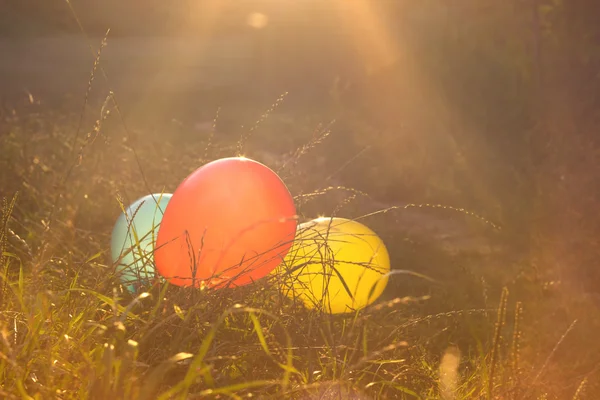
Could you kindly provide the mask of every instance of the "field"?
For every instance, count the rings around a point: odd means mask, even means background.
[[[4,398],[168,399],[172,398],[419,399],[596,399],[600,393],[600,280],[597,266],[598,142],[594,135],[598,118],[587,98],[571,97],[579,114],[568,115],[568,97],[533,94],[532,81],[514,77],[515,91],[497,82],[503,74],[474,76],[478,69],[466,63],[436,80],[424,79],[426,67],[440,66],[436,57],[419,53],[425,67],[416,68],[407,57],[399,71],[391,68],[354,87],[337,80],[319,92],[285,90],[285,85],[265,87],[244,74],[245,68],[219,70],[224,60],[205,76],[186,69],[201,62],[190,57],[178,64],[157,59],[175,45],[151,39],[117,40],[111,54],[111,37],[90,39],[96,58],[70,58],[71,72],[59,66],[84,39],[54,38],[38,47],[7,39],[0,44],[6,56],[0,74],[3,96],[0,111],[0,195],[4,200],[0,222],[0,395]],[[240,155],[261,161],[279,174],[294,197],[300,223],[322,215],[358,219],[378,233],[390,252],[394,273],[378,302],[356,313],[335,315],[309,310],[281,295],[273,278],[235,289],[199,290],[168,285],[157,279],[141,293],[131,294],[121,286],[110,256],[110,234],[122,207],[149,193],[172,193],[186,176],[210,160]],[[140,46],[146,49],[136,65],[118,58]],[[445,98],[433,96],[435,85],[446,85]],[[473,87],[462,85],[450,86],[467,75]],[[38,61],[53,57],[59,61],[51,68]],[[236,41],[231,54],[247,56]]]

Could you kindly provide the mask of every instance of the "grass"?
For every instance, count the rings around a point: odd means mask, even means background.
[[[367,165],[361,143],[335,137],[336,123],[297,123],[287,136],[275,135],[284,123],[275,112],[286,104],[282,96],[240,135],[215,132],[221,117],[236,110],[219,109],[213,126],[195,137],[166,137],[167,124],[135,136],[135,126],[125,122],[115,94],[109,92],[99,105],[90,102],[91,78],[82,112],[31,102],[11,105],[3,115],[0,164],[3,205],[0,234],[1,300],[0,323],[0,393],[4,398],[117,399],[222,398],[365,399],[376,398],[441,399],[593,399],[599,392],[600,348],[592,336],[600,327],[598,307],[575,291],[558,286],[551,267],[541,266],[517,249],[524,247],[514,226],[499,230],[497,223],[458,206],[380,205],[370,191],[341,187],[338,171]],[[260,160],[264,149],[287,149],[288,158],[266,162],[279,171],[295,196],[301,220],[321,214],[360,218],[382,236],[390,251],[394,268],[433,277],[435,282],[404,274],[393,275],[384,295],[375,305],[354,314],[334,315],[308,310],[284,297],[271,280],[228,290],[186,290],[157,281],[135,297],[121,287],[108,253],[111,227],[122,208],[144,193],[171,193],[183,178],[207,160],[243,152]],[[414,215],[413,224],[449,221],[462,224],[480,237],[504,244],[503,250],[487,254],[459,248],[451,254],[439,247],[438,238],[406,233],[407,215],[415,209],[428,212]],[[368,139],[370,132],[363,124],[343,114],[340,129],[348,128]],[[395,175],[379,171],[380,182],[394,182]],[[100,51],[93,66],[92,78],[101,72]],[[365,179],[352,169],[358,187]],[[239,119],[248,119],[251,112],[239,112]],[[409,167],[396,162],[393,171]],[[354,183],[346,174],[343,184]],[[99,117],[88,118],[90,109]]]
[[[164,181],[168,192],[197,162],[182,156],[176,165],[143,164],[147,184],[136,175],[137,163],[131,159],[131,149],[105,131],[92,127],[94,134],[78,140],[83,156],[69,146],[71,133],[58,115],[43,115],[19,111],[18,119],[7,122],[11,132],[3,137],[4,189],[20,195],[6,200],[3,213],[2,340],[0,371],[4,398],[240,398],[252,395],[261,398],[540,398],[582,397],[594,373],[564,388],[554,380],[551,368],[559,368],[563,346],[576,346],[568,336],[578,327],[575,322],[564,334],[556,329],[539,332],[537,309],[544,301],[558,308],[559,299],[534,299],[539,283],[524,281],[512,286],[520,298],[512,297],[486,272],[473,273],[478,264],[490,261],[472,254],[450,256],[429,243],[399,242],[386,233],[381,221],[373,221],[374,229],[381,228],[396,265],[406,265],[447,284],[437,284],[406,276],[390,283],[380,303],[356,314],[333,316],[305,309],[283,297],[271,282],[261,282],[248,287],[217,291],[186,290],[157,283],[135,298],[120,287],[107,253],[110,229],[121,207],[114,194],[118,191],[125,200],[133,199],[132,193],[143,193],[146,185],[156,189]],[[153,159],[152,139],[143,141],[136,150],[142,160]],[[326,194],[300,197],[327,207]],[[358,212],[349,203],[338,208],[338,214]],[[70,169],[69,161],[77,165],[70,180],[64,181],[64,171]],[[28,127],[36,123],[47,128],[37,135]],[[228,148],[213,137],[213,148]],[[205,153],[204,143],[189,152]],[[130,157],[118,166],[113,160]],[[299,153],[309,157],[309,146]],[[484,274],[493,285],[480,281]],[[521,301],[509,307],[509,299]],[[52,225],[47,215],[53,209]],[[539,333],[545,338],[536,343]]]

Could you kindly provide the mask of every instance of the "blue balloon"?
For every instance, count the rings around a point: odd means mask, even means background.
[[[111,252],[113,263],[117,264],[115,269],[120,275],[121,282],[132,294],[142,285],[148,284],[155,274],[154,257],[154,249],[160,223],[167,206],[173,194],[155,194],[142,197],[129,206],[126,210],[126,214],[122,213],[117,220],[112,232],[111,243]]]

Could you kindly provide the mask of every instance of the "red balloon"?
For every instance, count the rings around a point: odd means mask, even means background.
[[[197,286],[205,285],[209,287],[243,286],[263,277],[277,267],[292,245],[297,225],[295,208],[292,196],[277,174],[261,163],[240,156],[213,161],[198,169],[185,179],[175,191],[164,213],[158,234],[154,257],[157,271],[172,284],[180,286]]]

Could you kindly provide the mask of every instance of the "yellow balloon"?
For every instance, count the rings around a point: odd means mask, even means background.
[[[346,313],[361,309],[374,302],[383,293],[388,281],[386,274],[390,271],[389,254],[382,240],[370,229],[361,223],[347,219],[322,217],[298,226],[294,243],[282,263],[274,272],[277,276],[281,290],[287,297],[300,300],[309,308],[319,309],[334,314]]]

